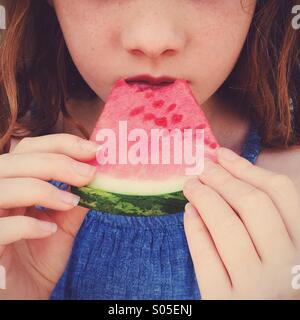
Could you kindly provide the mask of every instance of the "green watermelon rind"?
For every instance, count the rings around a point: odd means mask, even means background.
[[[80,201],[78,205],[84,207],[98,211],[116,214],[132,216],[157,216],[182,212],[188,200],[184,196],[182,191],[159,195],[152,196],[128,195],[113,193],[102,190],[89,187],[76,187],[72,186],[71,191],[80,197]]]

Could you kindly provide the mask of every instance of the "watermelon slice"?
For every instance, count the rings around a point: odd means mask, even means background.
[[[203,168],[203,160],[204,156],[216,162],[216,151],[219,146],[202,109],[198,104],[187,81],[179,79],[170,84],[162,86],[154,86],[138,83],[128,83],[122,79],[115,83],[90,138],[101,146],[96,158],[89,162],[98,168],[95,179],[87,186],[79,188],[72,187],[72,191],[81,197],[79,205],[104,212],[129,215],[160,215],[182,211],[187,201],[183,195],[182,191],[184,184],[192,175],[196,176],[201,173],[193,169]],[[201,140],[202,154],[196,152],[201,150],[199,142]],[[194,167],[190,166],[194,162]]]

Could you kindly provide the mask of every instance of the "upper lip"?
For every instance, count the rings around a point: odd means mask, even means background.
[[[148,83],[152,85],[157,85],[163,83],[173,83],[176,79],[172,77],[168,76],[164,76],[154,77],[150,75],[146,74],[141,74],[143,75],[139,75],[132,77],[126,79],[127,82],[144,82]]]

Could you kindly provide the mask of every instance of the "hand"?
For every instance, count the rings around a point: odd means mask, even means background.
[[[94,158],[96,154],[96,144],[69,134],[55,134],[33,138],[25,138],[17,145],[13,151],[7,154],[0,155],[0,265],[5,266],[7,276],[6,290],[0,290],[0,299],[20,299],[43,298],[47,299],[63,271],[67,262],[75,235],[78,230],[86,212],[73,211],[80,199],[67,191],[60,190],[46,181],[52,179],[76,186],[83,186],[90,182],[95,173],[95,168],[82,162]],[[50,209],[42,212],[35,209],[33,205],[41,205]]]
[[[248,161],[227,149],[221,147],[218,151],[218,165],[208,160],[204,165],[205,169],[198,179],[193,179],[187,182],[183,191],[189,201],[184,216],[184,223],[187,239],[194,265],[200,291],[203,299],[286,299],[299,297],[300,292],[292,288],[292,268],[300,263],[300,200],[299,193],[294,184],[287,176],[268,171],[252,164]]]

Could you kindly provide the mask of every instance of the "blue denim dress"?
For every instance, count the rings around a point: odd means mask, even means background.
[[[89,210],[75,239],[70,257],[66,267],[51,295],[50,299],[55,300],[72,299],[131,300],[136,299],[155,300],[196,300],[201,298],[184,230],[183,219],[183,212],[159,216],[151,216],[147,217],[118,215],[93,210]],[[254,125],[252,126],[243,147],[241,155],[254,164],[261,149],[260,138]],[[67,188],[65,184],[55,181],[50,182],[62,189]]]

